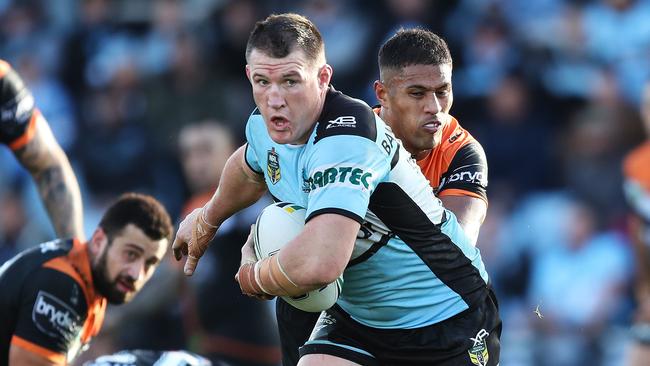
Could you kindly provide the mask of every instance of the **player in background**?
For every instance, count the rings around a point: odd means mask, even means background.
[[[414,159],[446,208],[453,212],[474,245],[487,210],[487,162],[482,147],[449,113],[453,102],[452,75],[452,58],[446,42],[434,33],[423,29],[405,29],[397,32],[379,49],[379,61],[380,79],[374,83],[377,98],[381,105],[373,109],[390,127]],[[306,342],[319,315],[298,310],[278,297],[276,304],[276,312],[283,354],[283,366],[296,365],[299,358],[298,349]]]
[[[6,144],[12,151],[24,168],[28,170],[37,185],[40,195],[52,221],[57,237],[64,238],[78,238],[84,241],[82,203],[80,191],[75,175],[65,154],[55,139],[45,118],[35,106],[34,98],[19,76],[6,61],[0,60],[0,143]]]
[[[624,185],[624,191],[631,210],[628,223],[629,233],[634,246],[637,270],[635,292],[637,303],[637,308],[632,331],[633,343],[630,350],[629,364],[633,366],[647,365],[650,358],[650,139],[647,139],[644,143],[629,153],[625,159],[623,167],[625,180]],[[641,102],[641,115],[647,135],[650,138],[650,81],[645,86]]]
[[[408,29],[399,31],[382,46],[379,52],[380,79],[374,85],[376,95],[381,105],[378,109],[379,116],[389,125],[419,166],[445,207],[453,212],[471,241],[475,244],[487,210],[487,161],[482,146],[449,114],[453,101],[452,74],[452,58],[446,42],[434,33],[423,29]]]
[[[260,261],[255,260],[250,237],[242,249],[242,263],[236,277],[244,294],[262,298],[273,296],[297,296],[332,282],[345,271],[345,286],[337,304],[321,314],[308,342],[301,349],[300,365],[411,364],[468,365],[497,365],[499,360],[500,321],[480,255],[451,212],[445,209],[416,165],[385,124],[367,105],[335,90],[329,85],[333,69],[326,64],[321,35],[308,19],[294,14],[271,15],[255,25],[247,46],[247,72],[257,107],[247,123],[247,143],[233,154],[226,165],[218,190],[205,206],[192,212],[181,224],[173,246],[176,258],[186,255],[185,272],[191,274],[209,241],[225,218],[256,201],[267,189],[276,200],[293,202],[308,209],[305,229],[277,253]],[[368,237],[357,238],[361,226]]]
[[[89,241],[83,242],[77,239],[61,239],[44,243],[20,253],[0,267],[0,334],[0,364],[14,366],[67,365],[101,328],[107,303],[120,304],[130,301],[141,289],[153,274],[166,251],[173,229],[169,215],[161,204],[151,196],[132,193],[123,195],[109,207]]]
[[[183,319],[191,325],[194,350],[216,363],[223,360],[234,365],[259,366],[278,365],[280,357],[280,350],[274,318],[268,303],[240,295],[239,285],[231,278],[239,266],[240,246],[246,239],[250,226],[260,208],[252,207],[250,211],[244,210],[233,216],[219,231],[203,258],[203,272],[195,275],[192,281],[185,281],[183,297],[186,304],[182,309]],[[215,121],[203,121],[185,125],[180,131],[178,143],[185,178],[192,195],[183,207],[181,218],[208,202],[217,188],[224,165],[236,147],[232,133],[227,127]],[[176,270],[175,276],[186,277]],[[176,268],[179,262],[174,262]]]

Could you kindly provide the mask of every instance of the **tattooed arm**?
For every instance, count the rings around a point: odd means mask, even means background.
[[[30,173],[37,185],[39,192],[51,219],[55,230],[58,237],[77,237],[84,241],[82,205],[80,190],[74,173],[64,152],[56,141],[46,120],[39,115],[35,125],[35,131],[34,135],[27,144],[14,152],[17,158]]]

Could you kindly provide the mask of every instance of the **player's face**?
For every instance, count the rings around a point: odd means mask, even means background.
[[[120,304],[131,301],[151,277],[165,254],[168,243],[167,239],[156,240],[150,239],[141,229],[130,223],[109,243],[107,237],[102,233],[96,239],[97,232],[93,236],[93,242],[97,240],[98,247],[100,253],[93,264],[93,281],[98,292],[105,297],[111,304]]]
[[[452,67],[450,63],[441,65],[413,65],[405,67],[399,72],[389,72],[384,82],[376,82],[375,87],[376,94],[382,105],[382,115],[409,152],[419,158],[426,156],[426,153],[440,143],[443,129],[452,117],[448,114],[453,102],[452,83]]]
[[[321,64],[308,60],[303,51],[297,50],[292,52],[284,58],[274,58],[254,49],[250,54],[246,68],[247,77],[251,83],[255,102],[264,119],[271,138],[277,143],[284,144],[302,144],[306,143],[321,112],[332,71],[330,66],[326,64]]]

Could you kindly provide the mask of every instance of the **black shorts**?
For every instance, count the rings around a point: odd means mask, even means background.
[[[495,299],[491,293],[478,305],[442,322],[421,328],[409,329],[379,329],[366,326],[355,321],[337,305],[321,314],[308,342],[300,350],[300,356],[311,354],[327,354],[346,359],[362,365],[397,365],[490,366],[499,364],[501,324]]]
[[[276,314],[281,344],[282,358],[282,362],[283,366],[296,366],[300,357],[298,349],[306,343],[321,313],[305,312],[294,307],[278,297],[276,301]]]

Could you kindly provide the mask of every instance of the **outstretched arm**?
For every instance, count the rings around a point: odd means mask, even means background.
[[[83,225],[82,200],[78,183],[67,157],[55,139],[47,122],[41,115],[36,114],[35,131],[33,137],[23,146],[14,151],[15,156],[30,173],[37,185],[41,197],[55,229],[57,236],[66,238],[75,237],[85,240]]]
[[[192,275],[199,259],[204,253],[220,225],[232,215],[256,202],[266,191],[266,185],[262,176],[252,171],[245,161],[245,145],[237,150],[228,160],[224,168],[218,188],[209,202],[204,206],[193,211],[181,222],[172,247],[176,259],[180,260],[184,254],[188,256],[183,270],[186,275]]]

